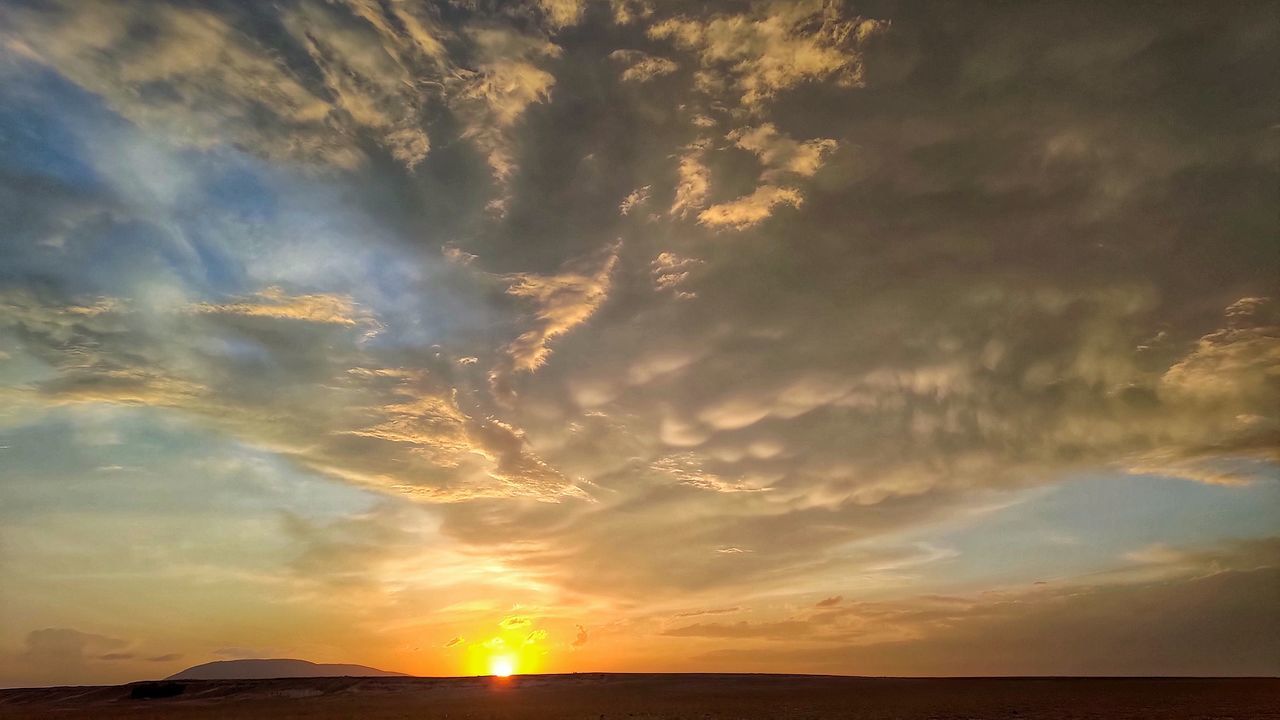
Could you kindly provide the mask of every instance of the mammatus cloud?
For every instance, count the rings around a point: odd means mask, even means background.
[[[1280,401],[1264,378],[1274,369],[1272,326],[1260,316],[1261,303],[1246,316],[1229,308],[1229,327],[1198,342],[1187,357],[1170,356],[1168,370],[1143,368],[1135,362],[1130,338],[1143,330],[1125,328],[1145,312],[1142,294],[1070,297],[1048,292],[1031,302],[1042,305],[1032,316],[1060,316],[1066,306],[1093,315],[1089,323],[1075,330],[1059,327],[1059,337],[1079,337],[1053,354],[1032,358],[984,339],[961,364],[928,362],[912,368],[902,364],[854,373],[799,375],[769,390],[733,388],[686,414],[667,418],[665,440],[674,447],[719,447],[716,437],[727,440],[752,428],[780,428],[792,422],[804,427],[804,418],[846,416],[854,433],[858,418],[910,427],[910,456],[944,463],[954,480],[969,473],[986,473],[986,484],[996,481],[995,467],[1007,481],[1052,476],[1080,463],[1116,464],[1136,470],[1221,482],[1224,475],[1258,473],[1264,466],[1232,465],[1230,457],[1274,462],[1275,428],[1262,406]],[[851,498],[877,503],[884,492],[919,494],[942,479],[914,460],[890,462],[886,455],[863,466],[846,453],[853,436],[845,435],[841,445],[846,451],[830,448],[831,467],[812,470],[850,478]],[[1073,386],[1073,410],[1051,415],[1004,397],[1010,381],[1024,389],[1048,382]],[[1227,395],[1201,396],[1193,368],[1211,358],[1214,367],[1239,381],[1214,379],[1208,389],[1226,388]],[[957,312],[998,311],[991,301],[1009,302],[1008,294],[976,295]],[[1006,456],[997,446],[1011,442],[1023,448],[1023,460]],[[827,463],[828,452],[809,447],[810,462]],[[1249,400],[1233,395],[1237,382],[1249,384]],[[1185,393],[1182,379],[1190,379],[1197,392]],[[865,461],[880,453],[865,446]],[[865,471],[877,479],[851,480]],[[972,427],[958,417],[969,417],[981,424]],[[1122,398],[1107,388],[1127,388]],[[1231,371],[1218,363],[1230,357]]]

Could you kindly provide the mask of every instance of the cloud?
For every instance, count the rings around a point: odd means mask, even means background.
[[[610,0],[610,6],[613,13],[614,22],[620,25],[627,25],[637,21],[651,17],[656,12],[652,0]]]
[[[785,621],[753,624],[745,621],[734,623],[697,623],[668,630],[662,634],[675,637],[734,638],[760,638],[785,640],[794,637],[795,631],[806,629],[806,625],[799,621]]]
[[[1280,372],[1280,308],[1268,297],[1246,297],[1238,300],[1225,310],[1226,326],[1199,339],[1191,352],[1168,369],[1161,378],[1160,392],[1190,402],[1207,404],[1230,403],[1242,410],[1258,408],[1276,398],[1274,388]]]
[[[132,659],[133,654],[119,651],[131,645],[129,641],[69,628],[46,628],[32,631],[26,635],[20,656],[21,660],[43,670],[56,669],[60,667],[76,668],[93,659],[110,661]]]
[[[416,89],[417,78],[405,69],[410,50],[433,52],[437,61],[442,51],[440,44],[421,23],[411,22],[415,17],[408,10],[397,8],[389,18],[366,3],[351,3],[352,7],[369,25],[354,24],[330,6],[317,3],[303,3],[284,15],[284,24],[304,47],[323,76],[325,86],[335,99],[335,105],[357,124],[376,133],[391,155],[411,170],[425,159],[430,148],[430,141],[424,129],[424,93]],[[414,42],[391,43],[403,37],[390,26],[393,17],[400,22],[410,21],[404,26]]]
[[[466,32],[473,45],[476,61],[473,68],[458,68],[449,83],[452,88],[449,103],[464,125],[463,136],[473,142],[485,156],[498,188],[498,196],[490,202],[490,208],[502,214],[509,200],[509,185],[517,169],[513,131],[518,121],[531,104],[546,101],[555,82],[554,75],[536,66],[539,60],[558,57],[561,51],[558,46],[544,39],[526,35],[501,27],[473,27]]]
[[[500,621],[499,625],[502,629],[507,630],[519,629],[530,625],[532,621],[527,616],[509,616]]]
[[[655,291],[662,292],[669,292],[677,299],[686,300],[695,298],[697,294],[684,288],[692,273],[701,265],[705,264],[702,260],[688,257],[684,257],[673,252],[660,252],[651,263],[651,276]]]
[[[107,661],[114,661],[131,660],[135,658],[134,653],[123,652],[125,653],[107,653],[97,657],[98,660]]]
[[[302,1],[282,10],[278,21],[288,35],[283,38],[231,8],[154,7],[140,2],[121,3],[110,10],[68,1],[6,10],[7,44],[99,95],[127,119],[200,149],[229,144],[267,158],[354,169],[366,163],[363,141],[367,136],[410,171],[421,165],[431,149],[427,126],[432,105],[451,108],[463,125],[462,135],[478,145],[502,189],[515,171],[513,126],[529,104],[546,100],[555,77],[535,65],[537,59],[555,57],[560,51],[553,43],[481,20],[458,33],[445,27],[433,11],[413,3],[381,4],[351,0],[338,3]],[[582,4],[571,0],[546,0],[543,7],[554,27],[574,24],[581,15]]]
[[[706,202],[710,186],[710,171],[704,161],[704,157],[707,145],[706,141],[699,141],[687,147],[680,157],[678,167],[678,181],[676,186],[674,200],[668,214],[674,217],[682,217],[702,207]]]
[[[833,607],[839,605],[843,599],[843,597],[838,595],[825,598],[816,603],[815,607],[823,608],[828,607]]]
[[[709,227],[742,230],[755,226],[772,215],[776,206],[789,205],[798,209],[804,200],[796,188],[762,185],[749,194],[729,202],[712,205],[698,214],[698,222]]]
[[[700,489],[723,493],[750,492],[767,492],[770,488],[748,480],[730,481],[721,476],[704,470],[700,458],[692,453],[662,457],[651,464],[652,469],[673,479],[682,484]]]
[[[619,213],[624,216],[629,215],[632,211],[638,207],[644,206],[649,200],[651,186],[647,185],[636,189],[629,193],[619,205]]]
[[[577,633],[572,644],[573,647],[582,647],[588,642],[589,637],[587,632],[583,625],[576,625]]]
[[[506,352],[510,357],[513,369],[518,372],[531,372],[542,366],[550,355],[549,341],[568,332],[591,317],[608,296],[612,281],[612,273],[618,262],[621,243],[615,243],[607,248],[595,262],[594,268],[584,260],[555,275],[539,275],[528,273],[509,274],[503,278],[508,284],[507,294],[528,302],[533,308],[534,327],[524,332],[506,347]]]
[[[350,138],[330,130],[330,123],[345,123],[333,114],[335,109],[277,61],[264,46],[241,33],[219,15],[203,9],[129,2],[110,7],[71,2],[50,4],[38,9],[17,6],[4,12],[10,36],[68,78],[103,97],[122,115],[144,126],[156,128],[199,148],[225,142],[245,147],[268,158],[313,161],[350,168],[362,161],[362,152]]]
[[[581,20],[587,4],[586,0],[537,0],[543,10],[551,26],[557,29],[577,25]]]
[[[681,612],[674,615],[675,618],[692,617],[705,615],[724,614],[736,612],[743,609],[737,606],[732,607],[707,609]]]
[[[994,591],[971,597],[931,596],[886,603],[860,602],[787,620],[757,623],[691,625],[667,631],[681,636],[768,640],[778,645],[790,641],[799,646],[792,650],[758,648],[759,657],[785,658],[813,673],[840,667],[867,674],[898,675],[908,667],[925,668],[915,671],[939,675],[945,667],[962,668],[971,675],[1010,675],[1016,668],[1042,675],[1072,675],[1096,672],[1125,676],[1139,671],[1168,675],[1196,675],[1218,672],[1263,676],[1275,671],[1273,624],[1265,608],[1276,599],[1275,538],[1220,547],[1201,553],[1173,574],[1091,582],[1084,578],[1064,585],[1048,584]],[[712,652],[707,659],[723,660],[729,651]],[[1133,607],[1156,609],[1136,618]],[[1054,652],[1044,653],[1046,638],[1054,645]],[[986,649],[974,658],[974,647]]]
[[[194,303],[187,308],[191,313],[231,315],[334,324],[350,326],[362,325],[368,328],[371,334],[375,334],[380,326],[370,313],[360,310],[349,296],[322,293],[299,295],[289,295],[277,287],[269,287],[244,300],[227,303]]]
[[[837,5],[813,1],[796,3],[757,3],[749,13],[714,15],[705,19],[679,16],[653,23],[646,31],[652,39],[669,39],[678,47],[696,52],[705,72],[732,82],[744,105],[751,107],[772,99],[777,93],[803,83],[830,78],[840,85],[857,86],[863,82],[862,62],[857,47],[864,39],[882,31],[888,24],[876,20],[842,16]]]
[[[826,157],[839,146],[835,140],[823,138],[798,142],[780,131],[771,123],[765,123],[757,127],[740,128],[729,133],[726,137],[738,147],[756,154],[766,169],[760,179],[771,182],[784,173],[791,173],[804,177],[812,177],[822,165]]]
[[[443,645],[443,647],[448,648],[454,647],[463,643],[466,640],[461,636],[455,636]]]
[[[633,82],[644,83],[658,77],[672,74],[679,69],[679,65],[673,61],[665,58],[653,56],[638,50],[625,49],[613,51],[609,56],[610,59],[626,66],[621,74],[621,79],[625,82]]]
[[[308,468],[367,487],[444,503],[478,495],[530,494],[543,497],[582,496],[579,489],[530,450],[520,430],[497,419],[471,416],[459,407],[454,390],[422,370],[363,366],[361,345],[377,322],[347,299],[324,296],[287,296],[273,290],[246,301],[219,304],[196,303],[174,312],[151,313],[106,299],[90,305],[50,306],[26,293],[6,296],[0,330],[7,326],[32,338],[28,346],[58,370],[52,377],[14,390],[27,402],[48,405],[110,403],[174,408],[254,444],[264,445]],[[258,385],[232,372],[242,361],[271,357],[278,377],[261,377]],[[325,386],[303,397],[289,391],[301,370]],[[363,399],[356,407],[323,410],[326,395]],[[205,318],[213,324],[190,324],[191,317]],[[343,359],[336,349],[346,344],[348,356]],[[244,317],[255,321],[253,327],[239,324]]]

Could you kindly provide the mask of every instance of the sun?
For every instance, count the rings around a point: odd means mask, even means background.
[[[508,656],[495,656],[490,659],[490,674],[496,677],[508,677],[515,673],[515,664],[512,658]]]

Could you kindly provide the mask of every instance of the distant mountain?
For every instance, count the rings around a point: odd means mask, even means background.
[[[216,661],[194,666],[170,676],[166,680],[204,680],[333,677],[381,677],[406,676],[402,673],[392,672],[354,664],[319,664],[299,659],[244,659],[240,660]]]

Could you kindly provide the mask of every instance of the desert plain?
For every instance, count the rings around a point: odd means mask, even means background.
[[[338,720],[462,719],[487,720],[702,720],[707,719],[994,720],[1261,720],[1280,717],[1280,679],[1045,678],[931,679],[729,674],[587,674],[449,678],[297,678],[258,680],[205,680],[102,686],[0,690],[0,717],[6,720],[174,718],[178,719],[255,718]]]

